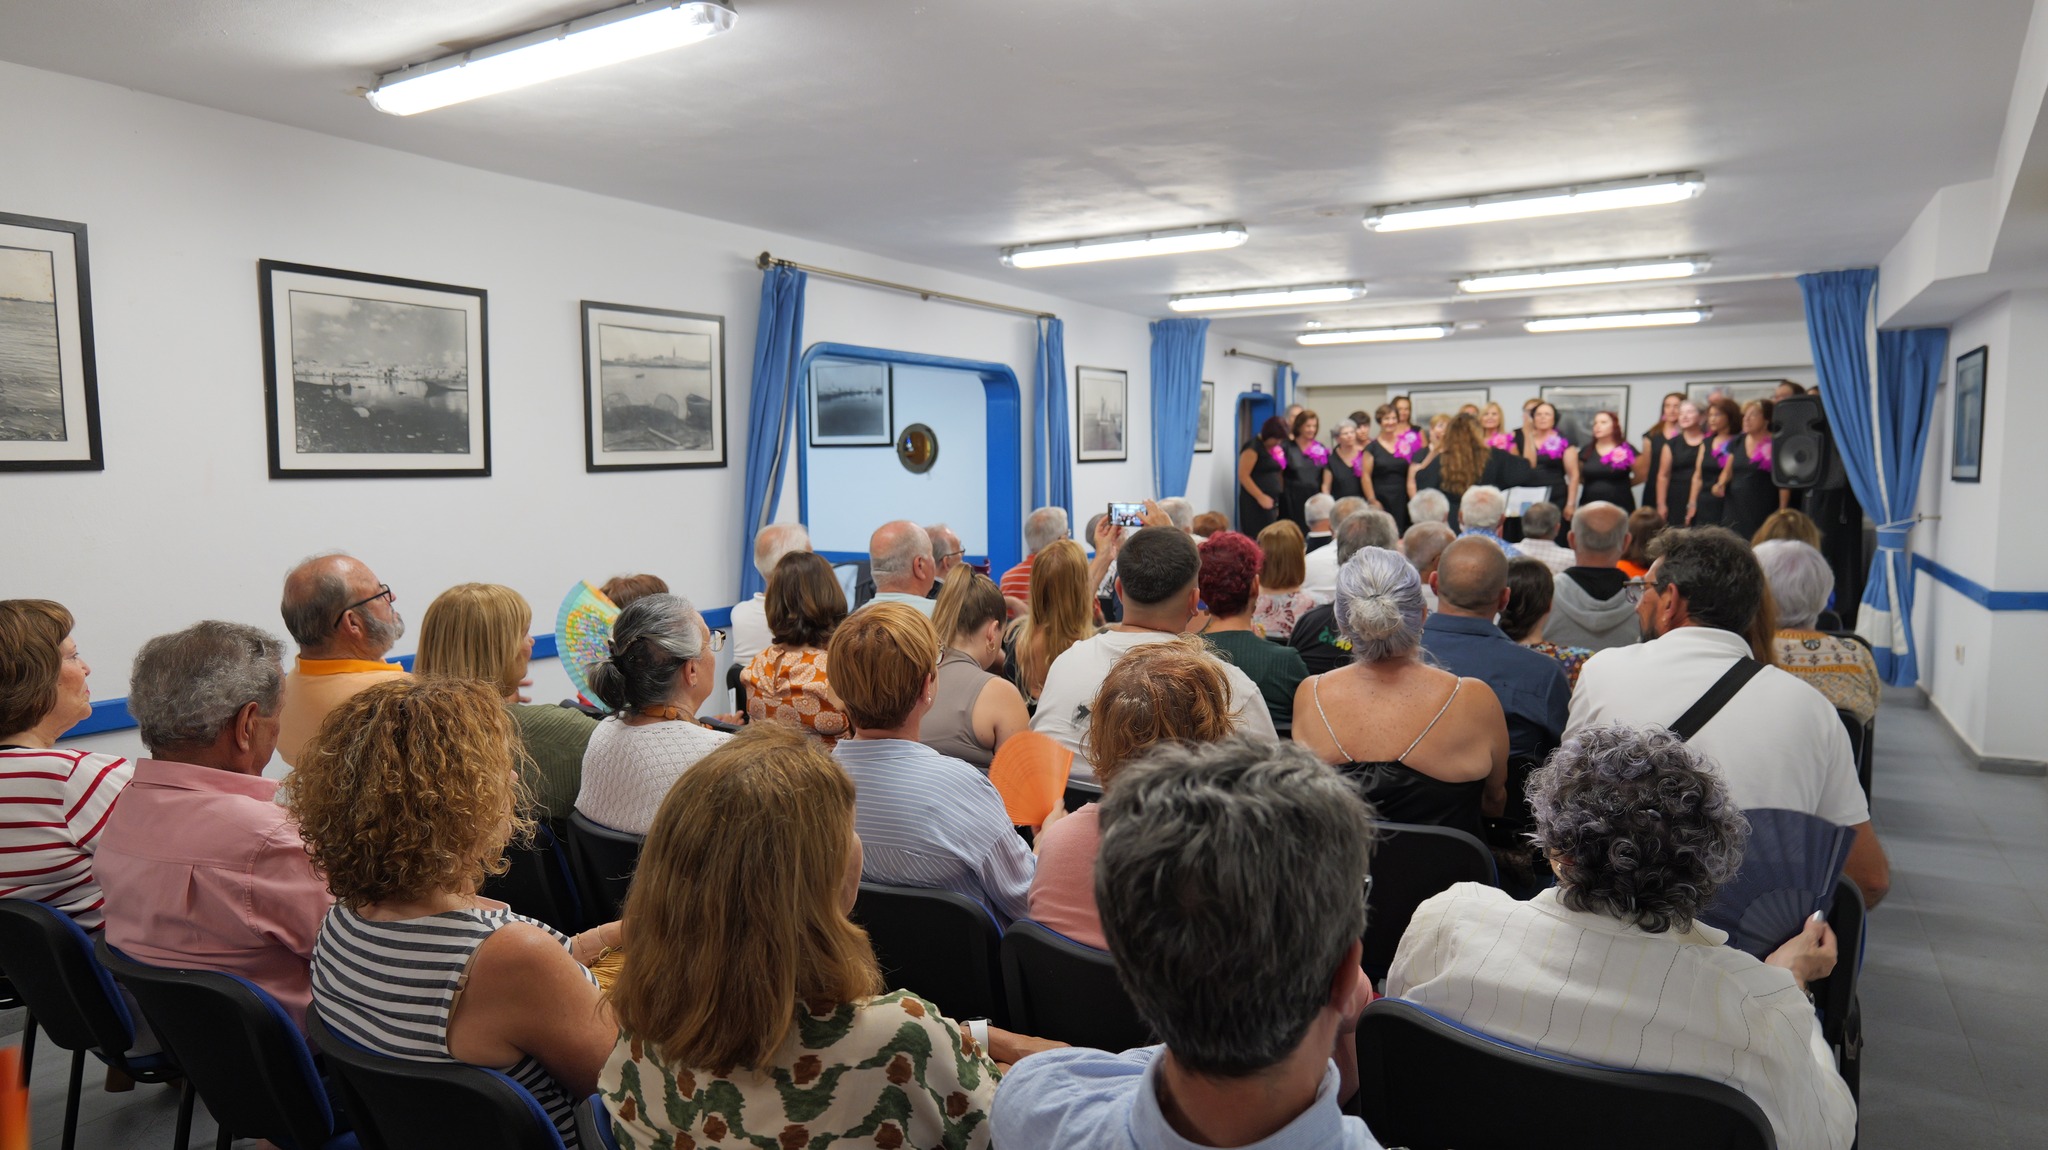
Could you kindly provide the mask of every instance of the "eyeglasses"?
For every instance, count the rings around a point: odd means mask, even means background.
[[[374,594],[344,607],[337,617],[335,626],[340,626],[347,616],[349,612],[381,599],[386,599],[395,602],[395,598],[388,584],[379,584],[379,590]]]
[[[1623,589],[1628,601],[1632,605],[1639,603],[1644,593],[1649,590],[1655,589],[1656,585],[1652,580],[1646,577],[1632,578],[1625,583]]]
[[[726,631],[719,629],[709,629],[709,637],[708,650],[715,653],[722,651],[726,645],[727,638]]]
[[[936,561],[941,563],[950,558],[964,554],[964,548],[944,552],[936,553],[934,557]]]

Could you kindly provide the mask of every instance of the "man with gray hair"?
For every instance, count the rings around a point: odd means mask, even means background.
[[[1325,547],[1310,551],[1305,558],[1302,592],[1320,605],[1334,601],[1336,572],[1341,562],[1334,547]],[[1336,528],[1356,515],[1371,510],[1369,503],[1363,498],[1351,496],[1334,501],[1329,514],[1333,538]]]
[[[1024,535],[1027,554],[1018,564],[1002,574],[998,584],[1005,598],[1028,603],[1032,564],[1039,551],[1057,541],[1069,537],[1069,522],[1065,508],[1049,506],[1036,509],[1025,518]]]
[[[1544,629],[1545,640],[1559,646],[1578,646],[1596,651],[1635,644],[1641,639],[1634,603],[1624,593],[1628,576],[1617,567],[1632,538],[1627,529],[1628,513],[1616,504],[1597,500],[1577,509],[1568,538],[1576,563],[1556,576],[1552,614]]]
[[[1308,526],[1305,538],[1307,552],[1311,554],[1329,544],[1333,536],[1332,517],[1336,499],[1326,492],[1320,492],[1309,497],[1305,504],[1305,515]]]
[[[1521,517],[1522,539],[1517,545],[1523,555],[1543,562],[1555,576],[1573,566],[1576,561],[1573,550],[1556,544],[1555,538],[1561,524],[1561,513],[1557,505],[1546,501],[1532,504],[1525,508]]]
[[[744,667],[773,641],[765,615],[765,590],[731,608],[729,630],[733,665]],[[783,558],[788,554],[813,550],[804,523],[775,523],[762,528],[755,535],[753,546],[753,563],[765,582]]]
[[[1080,1047],[1035,1053],[1006,1075],[991,1113],[991,1135],[1000,1145],[1131,1150],[1198,1145],[1377,1150],[1379,1144],[1362,1120],[1340,1109],[1356,1084],[1354,1030],[1371,994],[1360,964],[1372,830],[1371,809],[1344,778],[1299,745],[1236,739],[1209,745],[1165,745],[1123,769],[1102,803],[1095,891],[1107,943],[1134,1008],[1164,1045],[1117,1053]]]
[[[1456,534],[1443,522],[1419,522],[1412,525],[1402,539],[1400,549],[1411,565],[1415,567],[1421,579],[1426,607],[1432,612],[1438,609],[1438,600],[1431,586],[1431,577],[1436,571],[1440,557],[1446,548],[1456,539]]]
[[[259,629],[231,622],[203,621],[181,632],[150,639],[135,659],[127,702],[151,757],[140,761],[99,836],[93,867],[105,896],[106,941],[139,961],[162,966],[220,971],[249,979],[272,995],[301,1027],[310,997],[309,964],[318,929],[332,901],[289,813],[274,801],[279,783],[261,776],[276,744],[284,686],[280,641]]]
[[[905,519],[886,523],[871,535],[869,554],[876,593],[866,603],[899,602],[911,606],[930,618],[935,608],[929,594],[936,579],[937,570],[931,540],[923,528]]]
[[[1448,524],[1450,509],[1449,500],[1442,491],[1435,488],[1423,488],[1408,501],[1408,512],[1411,525],[1431,522]]]
[[[1171,525],[1193,536],[1194,532],[1193,525],[1195,514],[1194,506],[1191,501],[1183,497],[1174,496],[1161,499],[1156,502],[1155,506],[1166,515]]]
[[[1312,674],[1319,674],[1351,663],[1349,645],[1342,638],[1336,623],[1334,603],[1322,603],[1304,613],[1290,632],[1288,643],[1296,649]],[[1398,546],[1397,527],[1392,515],[1380,509],[1367,508],[1342,520],[1335,533],[1335,545],[1328,549],[1335,557],[1335,567],[1339,568],[1360,550],[1371,546],[1394,551]]]
[[[308,558],[287,574],[281,604],[283,620],[299,648],[293,670],[286,677],[276,750],[287,764],[295,764],[300,751],[332,709],[364,689],[406,674],[402,667],[383,658],[404,632],[404,621],[395,608],[395,593],[359,560],[339,552]]]
[[[1505,517],[1506,499],[1501,489],[1490,485],[1474,485],[1466,490],[1460,500],[1460,536],[1484,538],[1494,543],[1508,559],[1520,557],[1521,553],[1516,546],[1505,541],[1500,534],[1500,526]]]
[[[946,575],[963,562],[964,547],[958,535],[945,523],[929,525],[925,530],[931,541],[938,580],[942,583]],[[936,598],[938,589],[935,585],[932,597]]]

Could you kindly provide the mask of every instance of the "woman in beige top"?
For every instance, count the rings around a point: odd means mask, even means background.
[[[1008,607],[996,582],[978,572],[962,566],[949,575],[934,608],[935,630],[944,639],[931,708],[923,720],[919,740],[942,754],[958,758],[986,771],[996,752],[1009,736],[1029,728],[1030,717],[1017,686],[988,669],[1003,663],[1001,635]]]

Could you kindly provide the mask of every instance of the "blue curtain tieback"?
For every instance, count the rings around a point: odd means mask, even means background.
[[[1903,551],[1907,546],[1910,533],[1918,519],[1911,519],[1892,523],[1881,524],[1876,529],[1876,538],[1878,549],[1892,551]]]

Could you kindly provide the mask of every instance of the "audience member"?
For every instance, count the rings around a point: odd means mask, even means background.
[[[929,617],[934,604],[929,596],[937,571],[932,543],[923,528],[905,519],[885,523],[871,535],[869,554],[876,592],[861,607],[876,603],[894,602],[908,605]]]
[[[312,997],[324,1024],[381,1056],[419,1061],[467,1063],[501,1070],[533,1095],[571,1150],[579,1146],[572,1106],[592,1092],[618,1030],[588,966],[620,940],[616,922],[569,937],[474,893],[487,874],[504,872],[507,842],[529,835],[533,826],[520,809],[515,725],[489,686],[474,682],[401,679],[359,692],[332,710],[281,790],[335,902],[321,926],[312,959]],[[635,603],[629,613],[666,597],[652,596]]]
[[[1333,535],[1332,514],[1337,499],[1325,491],[1310,497],[1306,504],[1306,517],[1309,525],[1305,537],[1305,548],[1309,554],[1331,543]]]
[[[773,641],[766,615],[766,584],[785,555],[798,551],[807,552],[812,549],[807,529],[802,523],[775,523],[762,528],[755,535],[753,545],[753,563],[764,581],[764,590],[731,608],[729,628],[734,664],[744,667]],[[662,586],[658,592],[667,593],[667,586]]]
[[[1649,567],[1650,544],[1666,527],[1665,519],[1652,507],[1638,507],[1629,514],[1627,524],[1629,543],[1617,565],[1618,569],[1630,578],[1640,578],[1647,574]]]
[[[1466,488],[1460,500],[1460,537],[1481,537],[1491,542],[1508,558],[1519,557],[1521,553],[1517,547],[1503,539],[1500,533],[1506,510],[1505,496],[1499,488],[1489,485],[1479,484]]]
[[[741,671],[749,722],[778,722],[800,727],[830,747],[849,731],[847,712],[830,685],[827,651],[832,634],[848,615],[845,593],[828,559],[806,551],[786,554],[769,575],[765,606],[772,641]]]
[[[1656,544],[1650,576],[1632,587],[1644,642],[1637,646],[1602,653],[1586,663],[1572,700],[1568,732],[1616,722],[1637,725],[1674,723],[1752,651],[1746,635],[1767,592],[1764,576],[1748,544],[1721,527],[1667,530]],[[1717,765],[1733,800],[1744,809],[1776,808],[1804,812],[1857,831],[1845,871],[1875,908],[1890,885],[1888,862],[1872,826],[1845,728],[1828,700],[1786,671],[1766,665],[1690,739],[1690,745]]]
[[[1555,590],[1555,576],[1543,562],[1526,556],[1509,562],[1507,578],[1509,597],[1497,620],[1498,627],[1513,641],[1549,657],[1562,667],[1569,687],[1575,689],[1581,668],[1593,652],[1587,648],[1564,646],[1545,640],[1545,626],[1552,613]]]
[[[1241,533],[1223,532],[1202,543],[1199,589],[1210,619],[1199,633],[1209,646],[1250,677],[1258,687],[1277,731],[1283,734],[1291,728],[1293,695],[1308,672],[1301,655],[1293,648],[1259,636],[1255,631],[1254,606],[1258,602],[1263,558],[1259,546]],[[1278,530],[1280,523],[1266,529]]]
[[[1425,607],[1430,610],[1436,610],[1437,600],[1430,584],[1444,550],[1457,538],[1447,524],[1436,522],[1421,522],[1411,526],[1402,539],[1399,550],[1418,574]]]
[[[286,576],[281,607],[286,628],[299,648],[293,670],[287,675],[277,751],[287,764],[296,765],[300,748],[311,738],[329,710],[359,690],[407,674],[401,666],[384,661],[384,656],[404,633],[404,621],[395,608],[395,594],[361,562],[344,554],[335,553],[306,559]]]
[[[937,579],[942,581],[955,569],[964,563],[964,547],[957,533],[944,523],[938,523],[925,528],[927,536],[931,540]],[[936,589],[931,598],[937,599]]]
[[[1296,620],[1316,603],[1301,590],[1305,564],[1303,536],[1300,528],[1291,520],[1283,519],[1260,531],[1257,545],[1263,556],[1259,577],[1261,588],[1255,603],[1252,625],[1261,634],[1277,642],[1285,642]]]
[[[1043,550],[1058,541],[1070,538],[1068,514],[1062,507],[1049,506],[1035,509],[1024,520],[1024,537],[1027,553],[1023,560],[1000,576],[999,586],[1006,598],[1028,602],[1035,560]],[[1090,542],[1095,540],[1091,529]]]
[[[1815,623],[1833,591],[1834,575],[1830,565],[1817,549],[1805,543],[1789,539],[1774,539],[1755,544],[1754,552],[1769,586],[1777,617],[1774,641],[1776,664],[1812,685],[1838,709],[1850,712],[1864,723],[1874,719],[1883,687],[1872,653],[1863,643],[1818,631]]]
[[[634,602],[614,623],[609,655],[588,668],[591,687],[614,713],[598,723],[589,737],[575,809],[599,824],[629,834],[644,835],[659,804],[678,776],[729,736],[700,725],[695,715],[714,688],[718,639],[687,599],[672,595],[653,595]]]
[[[528,602],[509,586],[466,582],[439,594],[423,615],[415,673],[423,677],[434,676],[480,681],[497,690],[514,716],[526,753],[515,760],[534,801],[534,817],[566,821],[580,790],[583,758],[596,720],[576,708],[516,702],[520,685],[526,678],[533,642],[529,629],[533,617]]]
[[[1320,603],[1298,620],[1287,642],[1302,657],[1305,673],[1320,674],[1348,664],[1351,660],[1349,643],[1337,627],[1334,603]],[[1398,546],[1393,515],[1379,508],[1372,508],[1343,520],[1335,534],[1336,543],[1329,551],[1338,566],[1346,562],[1361,549],[1372,546],[1392,551]],[[1287,705],[1291,728],[1292,693]],[[1275,709],[1277,729],[1280,711]],[[1332,595],[1334,600],[1334,565]]]
[[[1026,613],[1012,626],[1009,638],[1017,685],[1027,702],[1035,705],[1051,666],[1071,645],[1097,633],[1092,570],[1078,543],[1064,539],[1054,541],[1036,554]]]
[[[902,604],[878,604],[854,615],[834,634],[830,648],[835,684],[854,722],[855,736],[840,741],[833,753],[857,786],[856,829],[865,846],[864,879],[888,885],[948,889],[977,899],[1004,923],[1024,915],[1035,863],[1030,850],[1014,831],[999,793],[984,774],[919,742],[922,720],[932,707],[940,648],[929,619]]]
[[[1352,664],[1306,680],[1296,696],[1293,738],[1352,780],[1385,820],[1451,826],[1483,838],[1482,813],[1497,815],[1504,809],[1509,739],[1501,705],[1485,681],[1464,678],[1423,662],[1421,644],[1426,614],[1415,569],[1395,552],[1367,547],[1341,568],[1335,619],[1351,646]]]
[[[1401,940],[1385,989],[1491,1037],[1563,1058],[1631,1070],[1680,1074],[1730,1083],[1760,1105],[1785,1150],[1846,1150],[1856,1135],[1856,1102],[1839,1075],[1804,989],[1833,968],[1837,943],[1825,922],[1815,922],[1763,961],[1725,944],[1725,933],[1697,921],[1701,910],[1740,867],[1748,823],[1707,757],[1661,728],[1614,725],[1580,728],[1528,783],[1538,845],[1548,854],[1559,883],[1524,903],[1493,887],[1463,882],[1421,904]]]
[[[1195,512],[1192,502],[1182,497],[1168,497],[1156,501],[1156,508],[1165,514],[1169,524],[1191,535],[1195,534],[1194,527]]]
[[[108,943],[139,962],[222,972],[248,979],[270,994],[302,1029],[310,996],[310,966],[320,925],[332,902],[323,877],[314,869],[293,818],[273,801],[279,784],[260,775],[274,751],[283,690],[282,644],[272,636],[242,624],[206,620],[180,632],[151,639],[138,654],[130,678],[128,705],[151,757],[140,761],[98,837],[93,869],[107,898],[105,932]]]
[[[600,593],[616,607],[621,610],[638,599],[651,594],[669,594],[669,587],[659,576],[644,574],[615,576],[606,581],[600,589]],[[793,525],[801,532],[802,525]]]
[[[1075,776],[1087,779],[1085,741],[1089,726],[1091,708],[1105,676],[1117,659],[1135,646],[1168,640],[1184,633],[1197,608],[1200,555],[1194,543],[1185,534],[1171,528],[1144,527],[1121,544],[1117,589],[1123,608],[1123,621],[1106,631],[1071,645],[1053,664],[1046,678],[1032,726],[1077,754]],[[1264,738],[1275,738],[1274,725],[1255,684],[1241,669],[1222,663],[1232,691],[1232,712],[1242,729]]]
[[[1435,488],[1423,488],[1415,493],[1409,500],[1407,509],[1411,528],[1415,525],[1425,523],[1439,523],[1448,526],[1450,515],[1450,501],[1442,491]]]
[[[1803,512],[1795,508],[1787,507],[1774,512],[1767,517],[1751,538],[1752,546],[1773,540],[1789,540],[1803,543],[1818,551],[1823,547],[1823,535],[1817,523]]]
[[[1567,539],[1574,553],[1575,564],[1556,577],[1553,613],[1545,631],[1552,642],[1598,650],[1638,643],[1640,637],[1633,600],[1623,593],[1628,577],[1617,566],[1630,541],[1627,513],[1613,503],[1593,502],[1579,509],[1572,519],[1572,527]]]
[[[1076,1048],[1033,1055],[1007,1075],[993,1110],[994,1137],[1003,1146],[1129,1150],[1209,1145],[1374,1150],[1379,1146],[1361,1119],[1341,1113],[1356,1081],[1354,1029],[1373,994],[1359,963],[1373,814],[1341,780],[1296,747],[1237,738],[1214,746],[1162,746],[1128,767],[1103,802],[1096,890],[1109,949],[1139,1016],[1164,1043],[1123,1053]]]
[[[1097,781],[1108,794],[1121,767],[1163,743],[1214,743],[1229,737],[1234,730],[1229,687],[1220,667],[1195,640],[1185,638],[1136,647],[1119,658],[1105,677],[1096,698],[1088,738]],[[1037,842],[1038,864],[1030,893],[1030,918],[1075,941],[1100,949],[1107,949],[1095,899],[1094,867],[1100,844],[1099,803],[1091,802],[1047,828]],[[1244,536],[1235,532],[1218,535],[1211,543]]]
[[[1808,394],[1808,389],[1796,382],[1788,380],[1781,380],[1774,391],[1774,400],[1779,401],[1796,396]]]
[[[921,741],[935,750],[986,771],[1000,746],[1012,736],[1029,730],[1030,716],[1016,684],[992,671],[1003,664],[1002,635],[1007,609],[996,582],[970,568],[961,568],[947,584],[936,602],[934,616],[935,632],[944,638],[931,708],[921,724]]]
[[[1327,604],[1334,596],[1336,571],[1339,564],[1334,548],[1319,548],[1308,553],[1305,559],[1301,590],[1318,604]],[[1337,527],[1353,517],[1374,509],[1364,498],[1354,496],[1337,499],[1330,512],[1333,538]]]
[[[1522,539],[1517,545],[1523,555],[1539,560],[1554,574],[1562,573],[1576,562],[1573,550],[1556,544],[1555,538],[1561,524],[1561,514],[1557,505],[1545,501],[1533,504],[1524,509],[1521,519]]]
[[[93,855],[108,813],[134,773],[134,766],[121,756],[56,748],[60,736],[91,715],[89,668],[72,636],[74,616],[58,602],[36,599],[0,600],[0,733],[0,807],[13,813],[0,828],[0,895],[38,900],[66,913],[88,932],[101,930],[103,898],[94,874]]]
[[[1197,539],[1203,539],[1231,529],[1228,518],[1222,512],[1208,511],[1197,515],[1193,522],[1193,533]]]
[[[1494,621],[1509,603],[1509,560],[1486,540],[1460,539],[1446,549],[1432,578],[1440,609],[1425,622],[1423,641],[1426,656],[1451,673],[1488,684],[1506,718],[1510,757],[1537,764],[1560,744],[1568,714],[1571,689],[1564,671],[1554,659],[1516,644]]]

